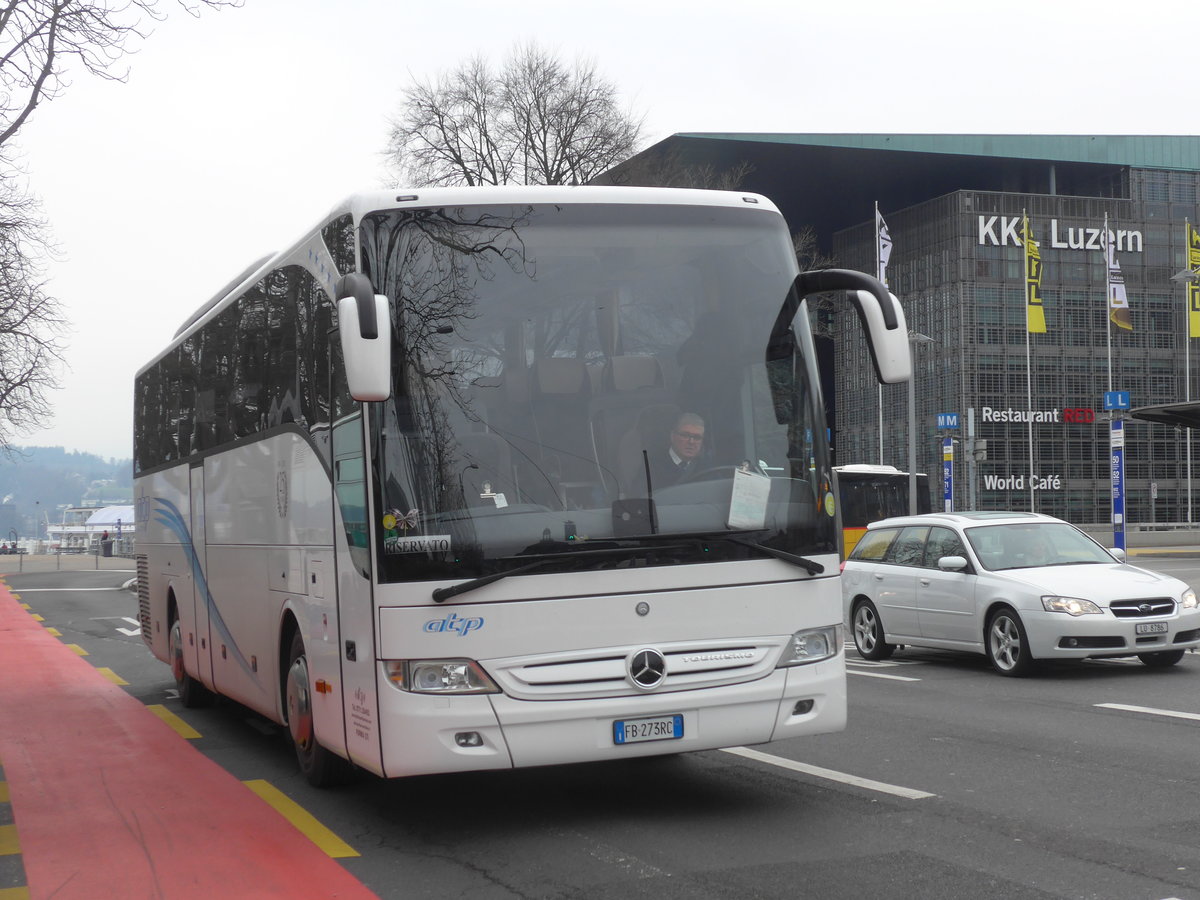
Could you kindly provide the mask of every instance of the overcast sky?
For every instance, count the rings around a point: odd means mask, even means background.
[[[251,262],[295,240],[347,193],[385,184],[382,150],[404,87],[481,52],[498,63],[516,42],[534,39],[567,60],[585,56],[618,85],[632,108],[645,117],[647,144],[679,132],[856,132],[1200,134],[1195,98],[1200,82],[1200,1],[1158,0],[1119,4],[1049,0],[971,3],[960,0],[671,2],[610,0],[604,3],[375,0],[246,0],[246,6],[190,17],[175,10],[128,61],[128,81],[115,84],[77,75],[65,95],[40,109],[20,136],[31,187],[41,199],[61,253],[48,267],[49,290],[63,301],[73,327],[63,389],[54,395],[55,420],[17,444],[65,447],[123,459],[132,455],[132,384],[136,370],[161,350],[195,309]]]

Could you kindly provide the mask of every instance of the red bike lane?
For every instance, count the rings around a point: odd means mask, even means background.
[[[244,898],[373,898],[377,897],[247,787],[187,743],[163,721],[40,626],[0,580],[0,755],[30,900],[121,900],[229,897]]]

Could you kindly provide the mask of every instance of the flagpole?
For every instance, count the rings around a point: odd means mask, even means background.
[[[1107,389],[1110,393],[1113,389],[1112,378],[1112,359],[1111,326],[1110,320],[1112,299],[1111,292],[1111,265],[1112,249],[1110,245],[1110,237],[1107,212],[1105,212],[1103,237],[1105,253],[1106,289],[1105,296],[1104,313],[1107,353]]]
[[[883,394],[882,381],[877,386],[878,407],[879,465],[885,465],[884,452]],[[875,268],[877,275],[882,275],[881,247],[880,238],[880,219],[878,201],[875,201]],[[884,284],[886,289],[886,280]]]
[[[1026,353],[1027,385],[1027,432],[1029,451],[1029,477],[1030,511],[1035,513],[1035,489],[1034,484],[1035,472],[1033,434],[1032,385],[1031,366],[1029,281],[1030,277],[1029,264],[1029,243],[1031,239],[1027,212],[1023,208],[1023,235],[1024,241],[1023,256],[1024,264],[1023,295],[1026,311],[1025,345]]]

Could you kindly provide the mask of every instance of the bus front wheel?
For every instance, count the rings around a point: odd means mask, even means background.
[[[327,787],[342,783],[348,778],[352,767],[348,762],[320,745],[315,736],[313,721],[311,683],[303,639],[297,631],[291,642],[285,687],[285,707],[289,732],[296,754],[299,767],[309,783],[316,787]]]
[[[213,698],[212,693],[198,680],[188,674],[184,665],[182,628],[177,611],[173,615],[171,627],[169,631],[169,651],[170,663],[180,701],[185,708],[196,708],[209,705]]]

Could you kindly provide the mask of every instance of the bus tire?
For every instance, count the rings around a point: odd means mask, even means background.
[[[214,698],[212,692],[199,681],[188,674],[184,665],[182,628],[178,612],[172,609],[172,622],[169,632],[169,653],[170,663],[180,701],[185,708],[197,708],[210,705]]]
[[[862,658],[873,661],[883,660],[891,657],[895,649],[895,645],[884,642],[884,631],[876,609],[870,600],[864,599],[855,604],[852,616],[852,628],[855,647]]]
[[[348,761],[321,746],[315,737],[311,699],[311,680],[302,636],[297,630],[292,638],[285,678],[285,710],[289,736],[294,748],[300,770],[311,785],[321,788],[334,786],[347,781],[353,769]]]

